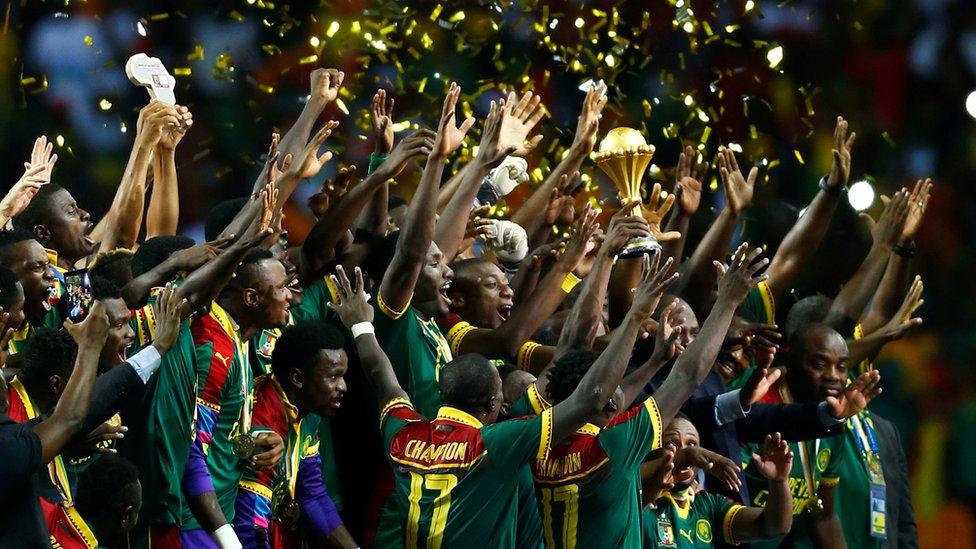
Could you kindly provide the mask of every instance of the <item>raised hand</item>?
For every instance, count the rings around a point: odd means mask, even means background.
[[[753,463],[763,476],[774,481],[785,482],[788,478],[792,468],[793,454],[787,442],[781,436],[779,432],[767,436],[764,442],[764,451],[762,456],[755,454],[751,455]]]
[[[10,326],[10,314],[0,307],[0,370],[4,368],[9,357],[9,344],[13,337],[15,326]],[[5,413],[5,410],[0,410],[0,413]]]
[[[690,446],[677,450],[674,461],[675,476],[679,478],[687,477],[689,472],[693,473],[693,468],[698,468],[724,483],[729,490],[738,492],[741,486],[739,474],[741,470],[734,461],[722,455],[699,446]]]
[[[903,228],[901,236],[901,241],[907,241],[913,239],[920,227],[929,203],[930,194],[933,184],[931,179],[927,179],[917,181],[908,200],[908,204],[909,208],[906,221]]]
[[[465,239],[481,236],[487,236],[491,234],[494,226],[494,220],[485,217],[491,209],[491,205],[486,204],[471,211],[468,222],[465,229]]]
[[[924,323],[921,317],[912,317],[915,311],[924,304],[924,299],[921,299],[924,285],[920,276],[916,276],[911,285],[908,292],[899,309],[891,319],[883,326],[880,329],[885,338],[889,341],[893,341],[901,338],[910,330]]]
[[[46,136],[41,136],[36,139],[31,154],[30,162],[25,164],[25,170],[30,170],[32,167],[43,166],[43,170],[35,174],[42,179],[45,183],[50,182],[54,166],[58,160],[58,155],[53,153],[54,143],[47,140]]]
[[[537,135],[529,139],[528,135],[546,114],[544,108],[541,104],[541,97],[528,91],[519,100],[514,92],[510,92],[507,98],[502,104],[499,132],[498,145],[500,149],[512,149],[512,154],[519,156],[524,156],[534,149],[542,139],[542,135]]]
[[[333,203],[344,195],[351,182],[355,179],[356,171],[356,165],[341,168],[334,179],[325,181],[319,191],[318,191],[308,198],[307,204],[312,212],[316,219],[321,218],[328,210]]]
[[[339,89],[344,79],[344,72],[331,68],[319,68],[311,72],[311,89],[310,98],[327,104],[336,100]]]
[[[212,241],[192,246],[172,253],[169,260],[174,264],[176,271],[188,272],[192,272],[211,260],[216,258],[224,249],[236,240],[236,235],[230,234],[218,238]]]
[[[764,362],[753,371],[740,391],[739,399],[742,407],[746,408],[760,401],[774,384],[779,380],[782,375],[782,370],[778,368],[771,370],[771,365],[774,360],[776,352],[776,348],[772,348],[766,355]]]
[[[778,330],[778,325],[753,322],[747,320],[737,314],[733,319],[722,348],[742,345],[750,355],[755,355],[755,349],[776,350],[782,337]]]
[[[386,90],[381,88],[377,90],[373,97],[370,109],[370,120],[374,138],[374,152],[380,155],[387,154],[393,149],[394,135],[392,115],[394,103],[394,99],[391,96],[387,102]]]
[[[603,244],[603,247],[609,255],[615,255],[621,251],[631,238],[648,236],[651,232],[647,221],[642,217],[633,213],[635,208],[640,205],[639,201],[635,200],[626,204],[612,216]]]
[[[584,101],[571,148],[578,150],[581,154],[588,155],[595,147],[601,113],[608,100],[606,84],[601,81],[599,85],[591,87],[587,92]]]
[[[662,186],[656,182],[648,196],[649,204],[642,206],[642,212],[645,219],[647,220],[651,234],[660,242],[668,241],[680,238],[680,232],[676,231],[662,232],[661,226],[664,219],[674,204],[675,196],[669,193],[665,199],[661,202]]]
[[[153,307],[156,318],[156,333],[152,344],[161,355],[166,353],[175,343],[179,334],[183,315],[188,305],[188,300],[177,298],[177,287],[169,282],[162,291]]]
[[[674,259],[669,257],[664,263],[660,264],[661,251],[655,250],[652,258],[645,254],[643,258],[643,267],[641,279],[634,291],[634,296],[630,311],[637,314],[642,318],[647,318],[653,312],[665,290],[678,279],[679,273],[671,273]]]
[[[292,173],[299,179],[305,179],[313,177],[318,174],[322,167],[333,158],[333,152],[327,151],[320,156],[317,153],[325,141],[331,134],[334,129],[339,125],[338,121],[330,120],[317,132],[306,146],[298,161],[291,162],[291,166],[286,171]]]
[[[851,149],[856,137],[856,132],[851,132],[848,138],[848,122],[842,117],[838,115],[833,137],[833,150],[832,148],[833,161],[830,173],[827,179],[827,186],[834,189],[839,188],[847,184],[850,176],[852,159],[851,158]]]
[[[49,183],[41,174],[45,169],[45,165],[29,167],[20,178],[0,201],[0,221],[0,225],[22,213],[27,207],[42,185]]]
[[[680,315],[684,310],[678,299],[673,299],[661,313],[655,338],[655,345],[651,360],[660,363],[677,357],[684,349],[681,343],[680,337],[684,328],[683,323],[680,319]]]
[[[550,196],[548,205],[544,215],[544,220],[543,224],[547,226],[560,225],[568,225],[573,222],[575,215],[575,195],[578,191],[580,187],[575,185],[580,173],[578,171],[571,174],[565,174],[561,175]]]
[[[749,243],[743,243],[732,255],[730,267],[728,269],[720,262],[713,262],[718,271],[718,299],[724,298],[739,304],[757,284],[766,279],[766,274],[756,274],[768,265],[770,259],[766,258],[758,259],[763,250],[759,248],[749,251]]]
[[[171,151],[175,150],[185,134],[193,124],[192,114],[186,106],[175,105],[175,109],[179,122],[176,126],[165,128],[159,139],[158,145],[161,150]]]
[[[95,454],[117,454],[117,449],[101,445],[104,443],[123,439],[126,432],[128,432],[128,428],[123,425],[116,425],[111,422],[104,422],[88,434],[84,442],[78,450],[77,457],[85,457]]]
[[[277,203],[279,194],[279,190],[272,184],[266,184],[261,190],[261,196],[262,206],[258,232],[264,232],[270,229],[273,220],[277,212]]]
[[[869,214],[863,212],[858,215],[866,222],[871,232],[874,246],[883,246],[889,249],[899,242],[909,211],[909,193],[903,188],[897,192],[889,199],[883,196],[881,198],[885,205],[885,209],[876,223]]]
[[[155,100],[141,109],[137,121],[136,145],[154,149],[160,141],[164,132],[176,129],[180,124],[180,117],[175,106]]]
[[[861,374],[836,397],[829,396],[825,399],[830,415],[837,419],[846,419],[864,410],[872,399],[881,394],[883,390],[880,386],[880,374],[877,369]]]
[[[411,159],[418,156],[427,156],[432,152],[437,135],[431,129],[422,129],[401,140],[391,152],[385,162],[381,165],[379,169],[391,168],[389,177],[394,177],[400,173]]]
[[[743,177],[732,149],[721,147],[718,156],[719,171],[726,197],[727,204],[732,213],[739,215],[752,204],[755,182],[758,175],[758,168],[754,166],[749,172],[748,177]]]
[[[105,308],[101,301],[95,300],[92,304],[89,314],[81,323],[75,323],[69,319],[64,321],[63,326],[79,347],[90,350],[101,349],[105,342],[109,328],[109,322]]]
[[[456,82],[452,82],[444,101],[442,109],[442,114],[438,126],[438,131],[433,150],[439,155],[445,157],[457,150],[463,142],[465,136],[475,122],[475,117],[467,117],[460,126],[456,126],[456,105],[460,92],[460,88]]]
[[[350,329],[353,325],[363,322],[372,322],[374,315],[373,307],[368,302],[369,294],[365,293],[362,271],[359,267],[355,267],[355,287],[351,284],[341,264],[336,270],[336,274],[330,277],[337,290],[337,303],[328,302],[328,307],[335,312],[346,327]]]
[[[676,181],[673,193],[682,213],[688,216],[693,215],[699,208],[703,181],[707,167],[707,162],[695,163],[698,155],[691,146],[686,146],[684,150],[680,155],[676,171]]]

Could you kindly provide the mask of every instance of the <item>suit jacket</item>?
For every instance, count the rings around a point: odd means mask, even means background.
[[[905,454],[897,428],[889,421],[880,417],[872,412],[871,417],[874,422],[886,486],[886,521],[888,525],[888,536],[884,546],[893,549],[918,549],[918,536],[909,484],[907,462]]]

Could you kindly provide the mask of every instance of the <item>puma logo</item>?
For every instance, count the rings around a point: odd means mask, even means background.
[[[692,537],[691,531],[687,531],[680,529],[679,530],[679,535],[688,539],[689,543],[694,543],[694,541]]]
[[[224,367],[227,367],[233,357],[227,357],[222,354],[223,353],[218,352],[214,352],[214,356],[221,361],[221,362]]]

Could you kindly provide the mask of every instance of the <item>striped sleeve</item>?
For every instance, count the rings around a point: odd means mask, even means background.
[[[734,545],[738,545],[738,542],[734,539],[733,532],[733,523],[736,516],[745,506],[734,504],[729,507],[724,516],[722,523],[722,529],[724,540],[729,544]]]
[[[476,328],[469,323],[464,321],[459,321],[451,327],[447,333],[447,338],[452,352],[454,356],[459,356],[460,352],[459,351],[461,342],[465,336]]]

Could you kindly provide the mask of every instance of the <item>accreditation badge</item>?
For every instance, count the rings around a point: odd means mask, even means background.
[[[886,530],[886,487],[883,480],[879,483],[872,480],[870,487],[870,509],[871,537],[884,540],[887,539]]]

